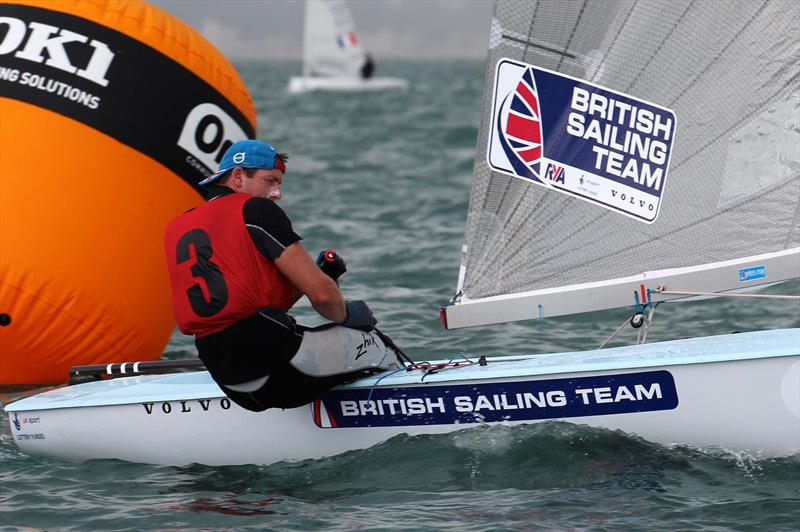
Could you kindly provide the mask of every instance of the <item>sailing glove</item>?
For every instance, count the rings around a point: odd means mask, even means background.
[[[373,330],[377,322],[371,310],[364,300],[356,300],[354,301],[345,301],[347,314],[345,319],[340,325],[350,328],[357,329],[364,331],[369,331]]]
[[[338,278],[347,271],[346,265],[342,258],[332,249],[327,249],[320,252],[316,260],[316,263],[321,270],[338,284]]]

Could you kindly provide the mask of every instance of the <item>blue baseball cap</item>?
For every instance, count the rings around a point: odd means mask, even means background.
[[[238,166],[244,168],[270,169],[277,168],[285,172],[285,164],[278,158],[275,148],[263,142],[256,140],[242,140],[231,145],[224,154],[217,172],[202,180],[199,184],[203,186],[211,184],[229,171]]]

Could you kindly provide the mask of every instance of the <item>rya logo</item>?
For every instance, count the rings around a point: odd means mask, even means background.
[[[565,180],[565,174],[564,167],[555,165],[551,163],[548,163],[547,168],[545,172],[545,178],[553,182],[558,183],[564,184]]]
[[[106,75],[115,55],[106,43],[69,30],[38,22],[31,22],[27,24],[21,19],[10,17],[0,17],[0,36],[4,25],[8,29],[0,42],[0,56],[14,52],[14,56],[21,59],[43,64],[78,76],[105,87],[109,84]],[[88,55],[88,61],[77,61],[77,57],[84,58]],[[67,44],[72,54],[68,53]]]

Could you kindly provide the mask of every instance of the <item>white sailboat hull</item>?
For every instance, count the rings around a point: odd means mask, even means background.
[[[393,90],[405,90],[409,87],[407,80],[398,78],[370,78],[366,79],[354,77],[291,77],[287,89],[289,93],[296,94],[317,91],[344,92],[378,91]]]
[[[800,328],[690,339],[594,351],[492,359],[484,366],[473,365],[424,376],[419,370],[366,379],[335,389],[313,405],[287,410],[271,409],[261,413],[248,412],[229,402],[205,372],[123,378],[59,388],[7,405],[12,435],[21,449],[31,454],[70,460],[109,458],[156,464],[268,464],[280,461],[319,458],[371,446],[399,434],[445,433],[486,424],[516,425],[556,419],[637,434],[650,441],[745,451],[764,456],[779,456],[800,452]]]

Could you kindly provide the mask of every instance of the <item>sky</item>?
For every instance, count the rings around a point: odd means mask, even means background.
[[[493,4],[492,0],[346,0],[363,45],[377,59],[481,59],[486,56],[489,28]],[[297,0],[149,0],[153,4],[175,16],[203,35],[231,60],[284,59],[300,59],[302,54],[303,1]]]

